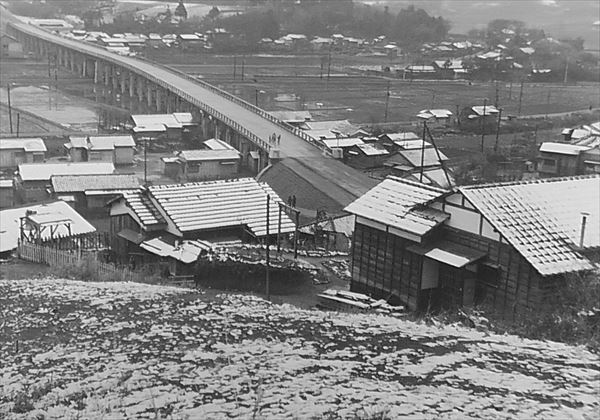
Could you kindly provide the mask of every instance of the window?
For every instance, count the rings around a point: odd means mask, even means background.
[[[479,265],[478,276],[479,281],[491,287],[497,288],[499,286],[500,276],[500,267],[496,265],[488,263],[484,263]]]
[[[198,173],[200,168],[200,164],[198,163],[192,163],[194,164],[189,164],[187,165],[188,173]]]
[[[542,164],[548,166],[556,166],[556,160],[554,159],[542,159]]]

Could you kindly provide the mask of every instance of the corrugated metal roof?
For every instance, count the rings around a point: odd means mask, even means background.
[[[246,225],[254,235],[259,237],[266,235],[266,211],[267,193],[271,196],[270,214],[271,232],[275,233],[277,229],[278,211],[278,202],[282,202],[278,195],[265,183],[260,183],[252,178],[241,178],[241,179],[154,186],[149,187],[149,192],[181,232],[207,230],[240,226]],[[282,214],[282,232],[287,233],[294,231],[295,225],[286,214]]]
[[[589,149],[589,147],[577,145],[561,143],[551,142],[544,142],[540,147],[539,152],[563,154],[576,156],[581,152]]]
[[[554,178],[525,182],[463,187],[458,189],[512,246],[542,275],[549,275],[591,269],[593,265],[573,248],[579,244],[581,234],[582,212],[588,212],[584,240],[584,248],[600,248],[600,176],[580,176],[567,178]]]
[[[388,177],[375,187],[346,207],[345,210],[351,213],[397,229],[421,236],[445,220],[446,215],[420,209],[425,205],[447,194],[446,190],[429,186],[395,177]]]
[[[18,239],[20,235],[20,221],[21,217],[25,217],[27,210],[35,211],[39,220],[49,224],[53,221],[65,220],[70,221],[71,236],[89,233],[96,231],[96,229],[70,206],[65,201],[57,201],[55,202],[10,209],[0,211],[0,252],[10,251],[16,248]],[[64,237],[69,236],[69,232],[65,226],[58,226],[55,233],[55,237]],[[50,229],[46,229],[41,232],[42,239],[50,239]]]
[[[125,203],[134,213],[141,222],[145,228],[156,226],[166,223],[165,219],[147,195],[147,191],[141,190],[129,192],[123,194],[123,199]]]
[[[202,161],[225,160],[232,160],[239,159],[240,155],[239,151],[228,149],[223,150],[186,150],[179,152],[178,157],[183,160],[188,161]]]
[[[138,178],[135,174],[103,174],[99,175],[59,175],[50,177],[53,190],[57,193],[66,192],[82,192],[92,190],[108,190],[131,189],[137,189],[140,185]]]
[[[38,181],[49,180],[54,175],[78,175],[101,174],[110,174],[114,172],[114,164],[105,162],[79,162],[75,163],[40,163],[22,164],[18,166],[18,171],[20,176],[23,181]]]
[[[0,150],[13,149],[22,149],[27,152],[46,152],[47,150],[44,141],[40,138],[4,138],[0,140]]]

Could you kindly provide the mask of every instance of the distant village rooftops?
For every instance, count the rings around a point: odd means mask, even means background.
[[[240,154],[237,150],[233,149],[224,149],[212,150],[185,150],[178,153],[177,157],[185,161],[201,161],[214,160],[235,159],[239,158]]]

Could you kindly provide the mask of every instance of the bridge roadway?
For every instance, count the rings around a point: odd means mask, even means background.
[[[262,141],[263,146],[268,145],[268,138],[273,134],[281,137],[279,148],[282,161],[291,158],[313,168],[315,173],[313,179],[322,179],[322,185],[313,185],[321,192],[331,196],[342,207],[368,190],[374,185],[375,181],[362,172],[354,169],[324,154],[322,150],[315,145],[310,143],[310,139],[300,130],[289,127],[263,110],[209,84],[192,78],[167,67],[132,57],[122,56],[93,45],[59,36],[25,23],[12,21],[10,25],[13,29],[64,48],[70,49],[93,59],[102,60],[142,76],[181,97],[201,109],[206,105],[241,126],[241,135],[251,133],[250,140],[255,136]]]

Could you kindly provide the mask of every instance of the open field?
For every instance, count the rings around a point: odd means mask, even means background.
[[[92,283],[39,279],[16,281],[0,280],[0,359],[0,416],[12,418],[194,418],[213,419],[234,418],[281,419],[397,418],[403,416],[418,418],[594,418],[600,407],[596,384],[600,378],[599,357],[581,348],[556,343],[521,339],[508,335],[499,336],[456,326],[437,327],[379,315],[357,315],[301,310],[289,305],[274,305],[256,297],[236,295],[209,296],[197,291],[128,283]]]
[[[233,78],[234,57],[201,55],[193,62],[173,64],[175,68],[215,84],[267,110],[298,109],[309,109],[316,119],[329,119],[346,118],[359,123],[383,122],[389,83],[390,95],[388,110],[388,121],[408,122],[415,120],[415,116],[420,110],[430,108],[447,108],[454,112],[467,106],[482,105],[486,97],[489,104],[494,104],[498,95],[498,105],[504,109],[504,115],[518,115],[519,108],[520,84],[501,82],[497,84],[491,83],[456,81],[413,81],[354,75],[348,73],[348,65],[363,64],[367,59],[384,65],[387,61],[383,58],[371,59],[358,56],[353,64],[353,57],[334,57],[332,61],[332,77],[327,81],[327,64],[325,64],[324,77],[320,78],[321,56],[292,56],[254,55],[244,57],[244,81],[241,80],[241,57],[237,58],[236,79]],[[600,84],[589,83],[576,85],[526,83],[523,89],[521,115],[556,113],[600,107]],[[163,57],[164,62],[174,62]]]

